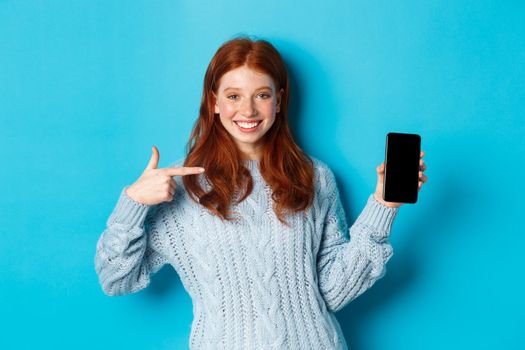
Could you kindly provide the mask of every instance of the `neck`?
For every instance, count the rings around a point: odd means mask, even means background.
[[[244,160],[261,160],[262,156],[262,145],[259,146],[249,151],[241,151],[241,158]]]

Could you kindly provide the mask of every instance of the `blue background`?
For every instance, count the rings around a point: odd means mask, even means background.
[[[525,2],[513,1],[274,1],[91,1],[0,1],[0,185],[0,316],[1,349],[74,348],[187,349],[192,315],[191,301],[172,267],[163,267],[146,290],[122,297],[107,297],[99,286],[93,263],[95,245],[123,187],[135,181],[148,163],[152,145],[159,147],[161,168],[181,157],[198,111],[205,68],[219,45],[240,33],[270,40],[285,57],[292,81],[291,122],[298,142],[308,153],[327,162],[338,179],[349,224],[355,221],[377,181],[375,167],[383,161],[386,133],[391,131],[420,133],[430,180],[421,189],[418,204],[402,206],[392,229],[393,256],[383,279],[337,314],[352,349],[523,349],[525,316],[523,197],[525,98]]]

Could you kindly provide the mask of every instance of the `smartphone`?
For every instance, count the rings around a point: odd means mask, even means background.
[[[383,200],[387,202],[412,203],[417,203],[418,191],[421,144],[421,137],[417,134],[399,133],[391,132],[386,135],[385,160],[385,169],[383,189]]]

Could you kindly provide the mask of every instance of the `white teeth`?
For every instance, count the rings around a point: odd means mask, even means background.
[[[244,128],[252,128],[258,125],[258,122],[252,123],[236,122],[238,125]]]

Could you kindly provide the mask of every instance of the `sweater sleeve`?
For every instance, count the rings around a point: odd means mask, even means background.
[[[388,240],[391,227],[399,208],[390,208],[376,201],[372,193],[368,198],[365,207],[349,231],[350,240],[347,236],[348,229],[344,210],[340,198],[334,174],[328,167],[324,167],[321,192],[322,237],[318,254],[317,267],[320,290],[328,309],[333,312],[338,311],[369,288],[386,273],[386,264],[393,254],[393,250]]]
[[[101,286],[104,293],[110,296],[123,295],[136,292],[146,287],[150,282],[150,275],[156,272],[168,262],[168,252],[162,240],[163,233],[165,233],[166,227],[162,210],[158,210],[160,205],[155,206],[147,205],[137,202],[128,196],[125,191],[130,186],[126,186],[122,191],[114,209],[106,223],[106,227],[97,241],[95,259],[95,268]]]

